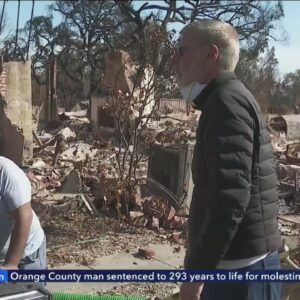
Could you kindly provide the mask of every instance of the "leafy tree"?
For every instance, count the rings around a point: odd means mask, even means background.
[[[50,7],[50,11],[58,13],[63,17],[63,21],[60,26],[65,29],[64,33],[61,29],[58,33],[64,43],[62,44],[65,59],[71,54],[80,61],[77,72],[70,72],[73,74],[78,74],[79,78],[83,79],[83,74],[87,74],[90,82],[90,89],[88,97],[99,88],[99,80],[103,71],[104,55],[108,50],[121,47],[127,38],[123,34],[128,25],[126,21],[120,18],[120,13],[117,5],[112,1],[57,1]],[[63,60],[59,62],[67,69],[70,64],[68,60]]]

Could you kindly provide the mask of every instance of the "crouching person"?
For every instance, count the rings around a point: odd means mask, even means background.
[[[38,218],[31,207],[31,185],[29,180],[23,171],[12,161],[4,157],[0,156],[0,269],[5,269],[9,270],[18,269],[46,269],[46,241],[43,229],[42,229]]]

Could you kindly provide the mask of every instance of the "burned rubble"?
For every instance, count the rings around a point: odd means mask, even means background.
[[[278,219],[280,231],[283,237],[284,243],[291,249],[289,259],[292,259],[295,267],[299,268],[299,251],[300,241],[299,237],[300,233],[300,221],[299,217],[300,209],[300,194],[299,190],[300,174],[300,140],[299,133],[300,115],[290,115],[286,116],[278,116],[271,118],[268,123],[271,134],[272,142],[277,160],[277,170],[280,183],[279,188],[279,193],[280,197],[279,204],[279,217]]]
[[[68,121],[62,122],[61,129],[44,132],[38,137],[43,142],[42,146],[37,145],[34,148],[34,156],[31,164],[26,171],[32,183],[33,189],[33,193],[36,198],[43,198],[43,202],[47,203],[47,198],[51,198],[60,193],[66,194],[64,189],[68,184],[68,179],[73,181],[70,185],[75,190],[69,194],[86,193],[93,199],[94,205],[98,210],[103,212],[113,205],[114,200],[123,195],[118,195],[119,192],[117,184],[118,181],[114,172],[115,164],[114,160],[117,149],[108,139],[103,142],[103,137],[96,136],[88,130],[89,122],[85,119],[78,118]],[[128,195],[129,198],[133,196],[130,214],[127,216],[132,220],[145,215],[152,217],[161,219],[161,224],[167,224],[174,216],[171,217],[169,211],[175,211],[169,204],[167,200],[161,199],[157,196],[148,196],[142,197],[140,185],[133,195]],[[139,168],[140,172],[139,181],[147,180],[147,162],[142,162]],[[160,136],[164,136],[163,141],[167,139],[168,135],[173,135],[172,131]],[[159,138],[156,143],[162,143],[162,138]],[[77,177],[80,184],[75,184]],[[64,145],[60,146],[63,141]]]
[[[130,167],[130,159],[125,156],[127,152],[133,151],[133,145],[127,146],[119,142],[117,121],[107,108],[107,99],[94,97],[91,101],[91,114],[86,110],[67,112],[62,108],[56,108],[55,95],[50,94],[40,109],[36,109],[40,114],[34,118],[35,122],[33,134],[34,138],[33,157],[27,164],[25,170],[32,184],[33,205],[48,232],[50,248],[61,244],[64,250],[68,240],[61,236],[61,243],[53,238],[60,230],[68,232],[70,245],[73,236],[79,238],[78,243],[97,239],[104,230],[89,232],[87,226],[105,228],[105,234],[129,229],[135,232],[148,231],[146,237],[157,239],[161,242],[176,243],[175,251],[179,252],[184,245],[188,209],[182,205],[190,188],[190,177],[186,169],[184,176],[174,175],[180,178],[181,191],[174,190],[148,169],[150,159],[154,168],[161,163],[150,158],[155,145],[163,148],[154,150],[158,153],[169,147],[172,153],[178,156],[182,145],[187,145],[194,140],[196,127],[199,114],[193,112],[186,114],[186,103],[179,99],[160,99],[155,115],[148,123],[142,123],[139,137],[139,152],[141,156],[135,171],[135,182],[120,177],[120,160],[124,161],[124,169],[126,173]],[[121,96],[133,90],[130,75],[135,69],[134,64],[128,63],[128,55],[122,51],[107,56],[106,63],[111,66],[105,74],[103,82],[107,84],[118,81],[123,90],[116,93]],[[144,83],[140,85],[145,90],[151,73],[151,67],[145,75]],[[138,248],[148,245],[139,238],[134,247]],[[143,114],[147,115],[154,105],[151,101],[149,107],[145,107]],[[130,249],[130,238],[124,234],[125,243]],[[50,251],[50,261],[60,258]],[[134,103],[133,116],[140,106]],[[135,91],[135,97],[139,99],[141,91]],[[113,252],[121,247],[108,247]],[[49,111],[61,113],[47,115]],[[127,67],[122,70],[122,65],[126,62]],[[121,71],[121,77],[114,78]],[[161,154],[152,154],[155,158]]]
[[[133,232],[148,231],[147,236],[160,241],[173,243],[178,245],[174,251],[181,251],[184,244],[187,216],[185,211],[180,209],[168,195],[154,191],[147,185],[148,169],[147,158],[141,162],[138,171],[138,184],[129,191],[123,189],[115,173],[116,163],[115,159],[118,148],[109,138],[90,132],[89,120],[84,116],[69,113],[65,113],[64,120],[60,120],[60,126],[55,129],[45,129],[37,135],[42,144],[35,142],[33,149],[34,157],[25,170],[32,184],[33,206],[44,224],[46,232],[50,235],[49,242],[50,247],[61,243],[62,249],[54,252],[49,252],[50,262],[71,261],[77,257],[74,253],[66,260],[65,246],[70,240],[61,237],[61,241],[54,239],[59,230],[74,231],[70,238],[77,236],[76,240],[96,240],[103,231],[101,227],[110,228],[106,230],[114,236],[109,224],[113,224],[122,231],[126,228],[132,228]],[[173,132],[169,132],[163,122],[162,127],[165,132],[159,139],[155,139],[155,143],[162,144]],[[124,233],[125,244],[130,248],[144,246],[135,243]],[[96,229],[100,226],[101,230],[88,233],[87,223]],[[113,252],[121,247],[108,247]],[[128,239],[131,240],[132,246],[128,245]],[[167,128],[172,128],[170,123]],[[63,142],[63,147],[58,146]],[[88,260],[88,255],[83,256]],[[78,229],[72,228],[72,224]]]
[[[81,214],[93,221],[101,219],[107,222],[114,222],[124,228],[130,228],[134,231],[147,230],[154,237],[176,244],[174,251],[180,251],[184,246],[187,215],[187,211],[174,198],[175,191],[170,195],[164,191],[158,182],[153,184],[152,178],[156,175],[151,173],[151,150],[140,164],[138,170],[138,184],[131,189],[123,189],[116,175],[117,164],[115,159],[119,149],[112,139],[90,130],[89,120],[84,113],[73,113],[64,113],[64,118],[60,120],[60,125],[57,129],[45,130],[37,135],[42,144],[35,143],[33,161],[26,171],[32,183],[34,204],[39,214],[48,217],[52,215],[73,219],[82,218]],[[285,133],[280,126],[275,128],[269,123],[272,142],[277,160],[277,166],[280,183],[280,206],[279,227],[286,244],[292,249],[297,249],[299,245],[300,224],[299,215],[299,202],[300,144],[297,139],[287,138]],[[172,119],[175,113],[171,113],[168,120],[152,123],[145,135],[151,136],[151,144],[167,149],[192,142],[194,138],[193,133],[196,123],[183,123]],[[291,252],[296,265],[299,259],[298,252]],[[159,134],[153,134],[153,128],[159,128]],[[58,151],[58,145],[63,140],[64,146]],[[169,190],[173,190],[166,182],[162,182]],[[180,138],[176,139],[175,131]],[[90,233],[85,236],[90,238]]]
[[[11,96],[13,101],[19,101],[12,92],[12,87],[8,87],[2,102],[1,121],[5,129],[2,138],[2,154],[8,156],[12,151],[3,147],[14,137],[14,153],[18,154],[11,158],[24,169],[32,184],[33,206],[42,221],[49,238],[50,259],[52,263],[57,259],[73,260],[87,248],[97,249],[92,256],[134,248],[138,251],[149,244],[149,238],[174,244],[174,251],[180,251],[185,246],[188,211],[193,185],[190,174],[190,165],[197,124],[200,116],[200,112],[192,110],[183,99],[164,98],[156,99],[152,91],[147,95],[147,86],[152,84],[152,69],[149,65],[140,79],[139,89],[134,90],[132,77],[138,69],[125,51],[116,51],[106,56],[106,70],[101,84],[110,89],[113,99],[107,94],[91,97],[88,109],[79,105],[71,111],[66,111],[64,107],[58,107],[55,91],[55,76],[48,76],[46,97],[40,107],[33,107],[24,113],[22,122],[17,122],[18,116],[14,115],[11,107],[6,108],[5,104]],[[268,123],[277,163],[277,168],[280,181],[280,206],[279,227],[286,243],[292,250],[299,247],[300,222],[299,218],[300,206],[299,184],[300,164],[300,115],[270,116]],[[121,103],[127,114],[121,123],[112,112],[112,108],[108,106],[109,101]],[[26,73],[23,66],[14,65],[6,67],[8,75],[16,69],[20,68],[19,72]],[[132,127],[139,117],[139,113],[147,117],[147,122],[141,122],[131,131]],[[49,72],[55,75],[56,64],[51,59],[49,63]],[[30,100],[27,96],[21,101],[25,112]],[[71,254],[65,249],[74,244],[76,251]],[[105,245],[106,250],[99,250],[95,244]],[[139,101],[148,97],[149,101],[143,106]],[[135,160],[130,156],[135,150],[139,159]],[[24,128],[30,123],[31,136]],[[132,178],[123,175],[132,169]],[[91,256],[84,255],[87,264]],[[27,86],[29,91],[30,80],[26,80]],[[130,142],[134,136],[135,144]],[[21,154],[24,148],[26,155]]]

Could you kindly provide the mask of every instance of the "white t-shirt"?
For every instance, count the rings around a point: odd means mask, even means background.
[[[31,185],[29,180],[23,171],[12,161],[4,157],[0,156],[0,261],[4,260],[9,246],[11,234],[14,226],[14,221],[10,213],[19,207],[31,201]],[[30,231],[23,257],[25,257],[35,252],[41,245],[44,239],[44,232],[36,215],[33,210],[33,217]]]

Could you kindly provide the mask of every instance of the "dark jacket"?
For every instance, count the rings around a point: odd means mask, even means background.
[[[277,218],[278,212],[278,183],[272,146],[266,124],[254,97],[236,77],[233,73],[226,72],[209,84],[195,100],[198,109],[202,111],[198,126],[192,168],[194,187],[193,196],[190,208],[189,225],[189,237],[188,250],[185,262],[186,269],[214,269],[221,259],[232,260],[252,257],[276,250],[281,247],[281,240],[278,228]]]

